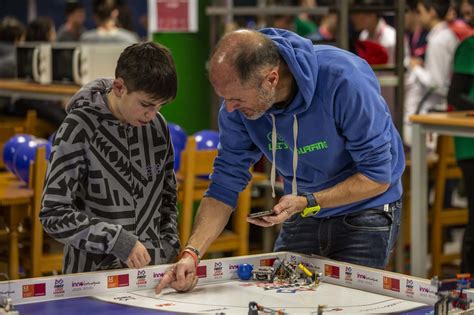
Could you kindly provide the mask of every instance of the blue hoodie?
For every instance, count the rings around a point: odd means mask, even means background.
[[[369,65],[362,59],[349,52],[331,46],[317,45],[289,31],[268,28],[260,31],[270,37],[278,47],[280,54],[287,64],[296,81],[298,90],[292,102],[285,108],[271,108],[258,120],[250,120],[238,111],[228,112],[222,104],[219,114],[220,142],[219,154],[214,163],[214,170],[211,176],[212,182],[206,194],[235,208],[239,192],[245,188],[251,178],[249,168],[264,155],[273,162],[272,147],[276,147],[274,166],[283,178],[285,194],[292,194],[292,182],[294,177],[293,160],[297,159],[296,177],[297,193],[320,191],[333,186],[359,172],[379,183],[390,183],[389,189],[381,195],[343,206],[322,209],[317,217],[339,215],[385,204],[399,200],[402,194],[401,177],[404,170],[404,157],[401,139],[392,121],[388,107],[381,95],[378,81]],[[273,116],[277,135],[276,144],[272,145]],[[297,155],[293,155],[296,137]],[[297,124],[296,130],[294,126],[295,119]]]

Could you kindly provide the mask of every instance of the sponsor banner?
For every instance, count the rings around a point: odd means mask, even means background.
[[[315,256],[308,256],[285,252],[207,260],[203,260],[198,267],[197,272],[201,284],[236,278],[238,266],[244,262],[254,266],[267,265],[272,265],[276,258],[284,259],[286,257],[292,261],[300,261],[307,265],[313,266],[316,272],[322,272],[325,276],[323,281],[385,295],[432,305],[437,301],[436,292],[436,287],[432,286],[429,279],[423,279],[350,264],[337,262]],[[128,291],[136,289],[153,289],[162,278],[170,265],[158,265],[146,267],[142,269],[127,269],[65,275],[57,277],[50,277],[0,282],[0,294],[10,295],[14,304],[19,304],[62,298],[85,296],[90,296],[111,290],[126,296]]]

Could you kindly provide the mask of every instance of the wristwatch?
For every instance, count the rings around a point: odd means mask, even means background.
[[[314,216],[318,214],[321,209],[321,208],[313,194],[314,193],[303,193],[300,195],[305,197],[307,201],[307,206],[305,209],[304,208],[300,214],[303,217]]]

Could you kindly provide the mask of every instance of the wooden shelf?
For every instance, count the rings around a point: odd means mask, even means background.
[[[325,15],[329,13],[329,7],[324,7],[310,8],[290,6],[267,6],[263,7],[249,6],[227,7],[221,6],[210,6],[206,8],[206,15],[213,16],[219,16],[232,15],[236,16],[241,15],[247,15],[254,16],[259,15],[263,16],[280,15],[298,15],[302,13],[306,13],[310,15]]]
[[[80,89],[80,85],[52,84],[40,84],[36,83],[17,80],[0,80],[0,95],[6,96],[28,98],[55,100],[67,98],[73,95]]]

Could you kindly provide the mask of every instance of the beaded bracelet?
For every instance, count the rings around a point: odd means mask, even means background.
[[[190,255],[193,259],[196,267],[198,266],[200,260],[196,254],[196,253],[191,250],[192,249],[186,248],[181,252],[181,257],[186,253]]]

